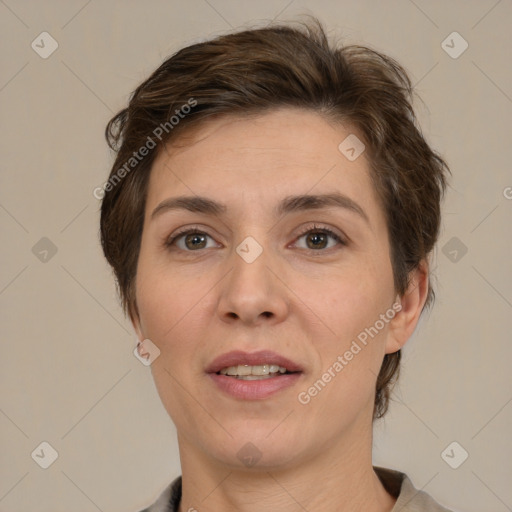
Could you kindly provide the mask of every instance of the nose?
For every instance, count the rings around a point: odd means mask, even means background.
[[[283,272],[276,268],[276,261],[270,257],[269,251],[265,250],[253,261],[247,260],[234,251],[230,262],[232,270],[228,274],[221,282],[220,295],[218,305],[218,314],[222,321],[229,323],[241,323],[245,325],[256,325],[264,323],[276,324],[281,322],[288,316],[289,302],[288,289],[279,277]]]

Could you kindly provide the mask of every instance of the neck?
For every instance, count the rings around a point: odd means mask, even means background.
[[[334,444],[331,439],[313,456],[304,456],[285,466],[241,468],[214,460],[189,441],[178,433],[182,471],[182,497],[179,512],[212,512],[220,510],[227,512],[259,512],[263,510],[278,510],[284,512],[295,512],[303,510],[321,510],[325,512],[352,512],[359,509],[368,512],[390,512],[396,501],[385,489],[373,470],[371,454],[372,433],[371,425],[362,436],[361,430],[350,433]]]

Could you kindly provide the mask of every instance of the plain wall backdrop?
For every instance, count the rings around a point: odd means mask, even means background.
[[[454,175],[443,208],[443,227],[434,259],[436,302],[405,347],[401,378],[388,415],[375,425],[374,464],[404,470],[415,483],[448,507],[467,512],[504,512],[512,509],[511,433],[512,429],[511,339],[512,287],[511,255],[512,181],[511,165],[512,69],[512,3],[508,0],[449,1],[395,0],[384,2],[365,0],[236,0],[142,1],[88,0],[58,1],[1,0],[0,5],[1,75],[0,81],[1,141],[0,225],[3,239],[0,291],[2,355],[0,429],[2,453],[0,468],[0,510],[4,512],[52,512],[137,511],[152,501],[180,471],[174,427],[160,402],[149,370],[132,355],[137,339],[120,309],[111,272],[103,258],[98,237],[100,203],[92,191],[106,181],[113,158],[104,141],[104,127],[113,114],[126,105],[130,92],[164,60],[183,46],[238,28],[264,25],[272,20],[295,21],[302,14],[313,14],[346,43],[364,43],[396,58],[408,71],[423,102],[415,103],[426,138],[447,160]],[[40,467],[52,461],[52,447],[59,456],[46,470]],[[469,457],[456,469],[451,468],[461,462],[465,450]]]

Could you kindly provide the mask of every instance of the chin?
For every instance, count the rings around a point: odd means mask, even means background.
[[[215,439],[204,439],[202,444],[211,457],[227,467],[238,470],[245,468],[252,471],[267,471],[279,469],[283,470],[296,464],[304,450],[301,445],[305,442],[304,436],[290,436],[290,429],[283,430],[284,435],[279,436],[278,432],[270,433],[273,429],[265,428],[259,429],[255,428],[245,431],[241,429],[237,434],[233,434],[233,438]]]

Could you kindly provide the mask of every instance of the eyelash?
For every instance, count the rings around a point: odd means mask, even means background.
[[[313,226],[309,226],[297,235],[297,240],[309,233],[315,233],[320,232],[326,234],[338,242],[342,246],[346,246],[347,244],[346,240],[330,229],[324,226],[314,224]],[[196,227],[191,228],[186,228],[178,232],[170,238],[166,239],[164,245],[168,248],[174,245],[177,240],[186,235],[195,234],[205,235],[212,238],[209,234]],[[314,249],[305,249],[311,252],[322,252],[322,249],[318,250]],[[197,251],[188,250],[184,252],[192,253]],[[324,251],[328,249],[323,249]]]

